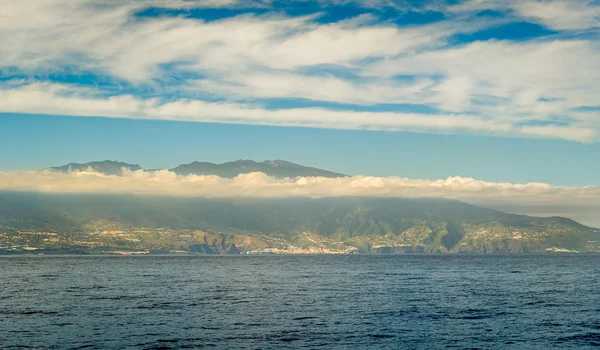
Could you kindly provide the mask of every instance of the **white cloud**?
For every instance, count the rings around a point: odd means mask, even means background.
[[[180,121],[252,124],[342,129],[389,130],[398,131],[482,133],[497,135],[512,135],[539,136],[587,142],[595,140],[596,130],[569,126],[554,127],[551,129],[518,127],[506,121],[486,119],[464,114],[426,114],[381,112],[361,112],[325,109],[326,108],[294,108],[269,110],[253,104],[221,103],[185,99],[165,102],[155,99],[142,99],[129,95],[121,95],[104,97],[99,94],[94,94],[94,90],[73,88],[65,85],[38,83],[0,90],[0,111],[16,113],[62,115],[77,116],[95,116],[142,119],[156,119]]]
[[[444,80],[433,88],[433,91],[437,92],[441,98],[439,99],[440,107],[445,110],[454,111],[458,112],[468,110],[471,104],[471,96],[473,93],[473,83],[471,79],[464,75],[458,75],[456,76],[451,76]]]
[[[454,13],[474,12],[488,10],[492,10],[511,11],[514,16],[539,23],[551,29],[562,30],[581,30],[592,29],[600,26],[600,3],[593,0],[467,0],[456,5],[448,6],[445,10]]]
[[[106,75],[108,80],[125,80],[136,86],[152,86],[154,100],[147,95],[102,97],[106,91],[88,91],[50,83],[16,87],[6,84],[1,92],[0,112],[167,119],[351,129],[396,130],[553,138],[589,142],[597,141],[600,128],[598,113],[574,112],[580,106],[597,106],[600,93],[600,45],[594,39],[515,42],[494,40],[454,46],[447,39],[456,33],[467,33],[510,21],[515,18],[472,18],[468,13],[484,9],[511,9],[516,16],[532,18],[556,29],[588,29],[597,18],[598,7],[590,2],[561,2],[474,0],[445,8],[448,18],[432,24],[403,26],[377,21],[369,15],[329,24],[314,22],[316,16],[292,17],[276,12],[258,16],[249,14],[213,21],[176,17],[158,17],[135,18],[134,13],[153,6],[168,8],[225,7],[270,7],[269,1],[164,0],[95,2],[90,0],[21,0],[0,5],[0,70],[6,76],[11,69],[38,76],[64,72]],[[376,107],[380,104],[417,104],[441,111],[439,115],[342,111],[316,108],[265,110],[259,100],[268,98],[296,98]],[[209,103],[200,98],[175,100],[167,103],[173,90],[200,97],[210,94],[226,99],[227,103]],[[390,6],[412,7],[407,3],[365,0],[360,5],[375,8]],[[168,87],[162,84],[172,75],[178,75],[182,82]],[[411,79],[397,79],[397,75],[408,75]],[[564,126],[555,126],[557,118]]]
[[[568,134],[565,134],[565,128],[560,126],[547,125],[549,126],[524,126],[520,128],[520,132],[524,134],[528,134],[533,135],[540,137],[547,138],[561,138],[567,140],[573,141],[590,140],[594,140],[597,136],[597,131],[591,129],[571,127],[570,126]]]
[[[388,79],[375,79],[371,81],[352,81],[331,75],[309,76],[295,73],[275,72],[266,72],[262,71],[243,74],[227,75],[213,79],[199,80],[193,84],[192,89],[209,92],[218,96],[228,96],[243,99],[270,98],[299,98],[312,100],[361,105],[394,104],[405,104],[423,101],[427,95],[426,91],[434,86],[435,82],[431,79],[427,78],[404,82],[395,82]]]
[[[394,74],[411,74],[424,77],[437,75],[448,77],[439,85],[433,88],[438,94],[428,96],[429,102],[437,105],[446,110],[470,111],[484,117],[513,122],[542,121],[552,121],[556,118],[571,118],[573,128],[586,129],[585,133],[597,133],[597,128],[593,118],[584,119],[572,110],[582,106],[597,106],[600,93],[600,49],[596,43],[582,40],[570,41],[536,42],[516,43],[503,41],[477,42],[462,46],[430,51],[419,54],[402,56],[377,63],[367,68],[365,74],[384,77]]]
[[[124,193],[162,195],[190,197],[259,197],[266,198],[295,196],[300,197],[361,196],[388,197],[438,197],[451,198],[498,207],[507,207],[514,206],[525,211],[543,207],[549,212],[561,207],[565,210],[580,208],[600,211],[600,187],[595,186],[581,187],[557,187],[541,183],[514,184],[486,182],[470,178],[452,177],[446,179],[432,180],[411,179],[398,177],[387,177],[357,176],[342,178],[305,177],[281,179],[276,179],[261,173],[242,174],[232,179],[222,178],[215,176],[200,176],[196,175],[180,176],[167,170],[151,171],[131,171],[124,169],[123,176],[108,176],[89,171],[65,173],[46,171],[32,171],[0,172],[0,190],[23,191],[34,191],[56,193]]]
[[[517,13],[521,16],[533,19],[553,29],[564,29],[571,30],[586,29],[600,26],[600,4],[585,0],[575,1],[572,0],[568,1],[560,0],[562,1],[514,1],[513,6]]]
[[[159,65],[186,61],[191,69],[203,71],[216,70],[224,71],[241,70],[257,66],[281,69],[292,69],[305,66],[325,64],[347,64],[355,60],[392,55],[438,43],[440,39],[456,31],[468,31],[472,26],[454,27],[444,23],[401,30],[392,25],[374,25],[367,17],[323,25],[311,21],[315,16],[289,17],[278,15],[266,15],[262,16],[244,15],[211,22],[179,17],[132,19],[134,13],[158,3],[161,7],[194,6],[209,6],[211,2],[156,1],[152,2],[131,1],[113,2],[103,6],[88,0],[78,0],[71,3],[63,0],[24,0],[13,5],[0,7],[3,20],[0,26],[0,65],[21,67],[32,72],[57,69],[64,65],[72,65],[82,69],[100,70],[131,81],[139,82],[160,76]]]
[[[517,43],[506,41],[475,42],[462,46],[430,51],[419,54],[402,56],[377,63],[367,68],[366,73],[381,76],[387,76],[396,74],[435,75],[451,76],[460,74],[478,83],[482,93],[500,97],[511,97],[512,93],[535,89],[538,93],[548,95],[557,94],[545,97],[565,97],[574,98],[575,93],[569,94],[568,90],[573,89],[578,92],[584,92],[583,96],[574,101],[580,104],[586,103],[591,104],[598,102],[592,99],[600,89],[597,82],[600,77],[599,69],[600,65],[600,48],[594,42],[583,40],[566,41],[536,42]]]

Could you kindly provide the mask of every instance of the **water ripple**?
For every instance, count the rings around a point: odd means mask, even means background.
[[[14,257],[0,260],[0,348],[36,348],[103,349],[240,348],[263,349],[298,348],[382,349],[443,347],[503,349],[509,346],[520,348],[592,347],[600,345],[600,259],[600,255],[562,256],[499,256],[309,256],[189,257],[155,256],[115,259],[100,257]]]

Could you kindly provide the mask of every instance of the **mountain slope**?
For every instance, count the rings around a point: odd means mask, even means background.
[[[0,224],[18,229],[95,232],[106,232],[108,227],[119,227],[122,232],[155,232],[162,240],[139,235],[135,239],[156,244],[177,244],[187,247],[196,241],[187,242],[187,246],[180,241],[176,233],[164,237],[163,228],[173,232],[202,231],[205,235],[225,235],[220,238],[211,237],[211,241],[231,242],[238,241],[249,246],[276,247],[305,247],[318,246],[329,249],[333,247],[351,247],[364,252],[402,252],[413,251],[436,252],[509,252],[542,251],[552,248],[575,250],[598,250],[598,245],[592,241],[600,241],[600,231],[564,218],[540,218],[510,214],[471,205],[454,200],[436,199],[374,198],[333,198],[311,199],[305,198],[259,199],[254,198],[220,199],[158,197],[114,195],[52,195],[29,193],[0,193]],[[182,235],[195,237],[188,232]]]

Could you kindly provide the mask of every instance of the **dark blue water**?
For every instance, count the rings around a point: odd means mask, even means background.
[[[592,347],[600,344],[600,255],[521,256],[196,256],[180,257],[158,256],[128,257],[0,257],[0,347],[65,348],[244,348],[445,348],[539,348]]]

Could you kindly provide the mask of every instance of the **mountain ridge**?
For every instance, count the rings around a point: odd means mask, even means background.
[[[192,161],[191,163],[181,164],[168,170],[180,175],[214,175],[226,178],[232,178],[242,174],[254,172],[261,172],[277,178],[294,177],[307,177],[316,176],[332,178],[346,177],[347,175],[317,168],[302,165],[283,160],[278,159],[259,162],[253,160],[239,159],[239,160],[220,163],[214,163],[202,161]],[[44,170],[55,171],[66,173],[72,171],[85,171],[89,169],[108,175],[121,175],[123,169],[134,171],[137,170],[145,170],[137,164],[131,164],[118,161],[107,160],[103,161],[95,161],[84,163],[71,163],[60,166],[49,167]],[[146,169],[149,170],[158,170],[156,169]]]
[[[143,169],[137,164],[131,164],[119,161],[106,160],[102,161],[93,161],[85,163],[69,163],[65,165],[45,168],[44,170],[63,172],[78,171],[86,171],[89,169],[108,175],[121,175],[123,167],[124,168],[132,171],[141,170]]]

